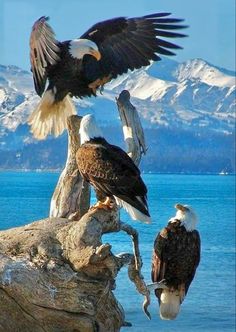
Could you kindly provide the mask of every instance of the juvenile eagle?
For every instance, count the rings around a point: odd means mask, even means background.
[[[87,115],[82,118],[80,130],[81,145],[77,152],[76,156],[78,168],[83,178],[91,184],[99,195],[105,198],[104,202],[98,202],[95,206],[98,208],[109,207],[110,199],[114,197],[118,205],[125,208],[130,215],[132,219],[143,221],[147,223],[150,222],[150,217],[146,200],[147,190],[145,185],[141,178],[139,169],[135,165],[131,158],[123,150],[117,146],[109,144],[102,136],[102,133],[100,129],[97,125],[93,116],[91,115]]]
[[[158,54],[167,55],[176,55],[171,51],[180,47],[161,38],[168,38],[183,37],[184,35],[174,31],[186,27],[180,24],[181,19],[169,18],[170,13],[159,13],[136,18],[130,18],[120,17],[98,23],[93,26],[79,38],[62,42],[56,40],[53,30],[47,22],[48,18],[44,16],[37,20],[33,26],[30,38],[30,57],[35,89],[38,95],[42,97],[41,101],[36,109],[31,115],[28,122],[31,126],[31,131],[37,139],[43,139],[49,134],[60,135],[65,128],[67,116],[76,113],[70,97],[74,96],[80,98],[95,95],[98,88],[102,88],[105,83],[128,71],[149,65],[151,61],[161,60]]]
[[[160,307],[160,318],[170,320],[175,319],[178,314],[181,305],[188,291],[190,285],[193,279],[198,265],[200,261],[200,237],[198,232],[195,228],[197,221],[196,215],[191,207],[187,205],[176,204],[177,211],[176,216],[170,219],[167,226],[159,232],[154,243],[154,250],[152,260],[152,282],[159,282],[164,280],[166,286],[162,289],[156,289],[155,293],[158,299]]]

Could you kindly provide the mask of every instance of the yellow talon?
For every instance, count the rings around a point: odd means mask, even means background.
[[[105,201],[103,202],[99,201],[94,205],[90,208],[93,209],[101,209],[110,210],[112,209],[114,205],[113,202],[110,197],[106,197]]]

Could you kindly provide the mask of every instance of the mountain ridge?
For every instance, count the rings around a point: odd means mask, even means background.
[[[224,162],[232,171],[234,159],[232,152],[232,139],[235,134],[235,77],[232,72],[216,67],[201,59],[194,59],[181,63],[165,58],[161,61],[152,64],[148,67],[125,74],[106,85],[103,94],[95,98],[75,100],[79,115],[94,113],[98,121],[105,128],[105,132],[109,132],[108,127],[115,128],[116,133],[119,137],[119,144],[123,144],[119,119],[115,99],[124,88],[130,91],[132,103],[136,106],[145,130],[150,132],[154,131],[157,136],[161,130],[164,136],[163,147],[168,146],[169,162],[173,158],[176,141],[173,131],[187,138],[190,132],[192,145],[194,145],[198,134],[206,140],[207,135],[217,141],[219,136],[229,140],[227,148],[222,146],[219,154],[222,160],[230,155],[230,160]],[[44,150],[49,149],[49,144],[55,141],[50,138],[46,141],[39,143],[34,140],[29,132],[27,121],[28,116],[35,108],[40,99],[34,92],[32,74],[15,66],[0,66],[0,151],[7,151],[13,160],[17,160],[15,156],[19,151],[34,150],[44,146]],[[207,152],[209,156],[217,148],[208,142]],[[155,159],[155,150],[152,144],[157,144],[154,138],[150,137],[152,149],[152,159]],[[55,142],[55,147],[62,141],[66,144],[66,134]],[[37,168],[48,166],[46,159],[41,166],[39,161]],[[0,157],[0,167],[4,168],[8,162],[3,162]],[[178,171],[186,171],[186,167],[177,169]],[[12,161],[8,164],[15,168],[14,162]],[[32,161],[28,161],[28,166],[32,167]],[[171,141],[167,140],[169,134]],[[24,162],[21,167],[26,167]],[[192,147],[190,143],[188,150]]]

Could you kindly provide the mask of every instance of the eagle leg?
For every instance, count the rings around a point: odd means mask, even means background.
[[[99,78],[89,84],[88,86],[92,91],[95,96],[96,94],[96,92],[99,87],[100,87],[100,92],[102,93],[104,85],[111,80],[111,75],[109,75],[104,77],[102,78],[103,79]]]
[[[110,210],[114,207],[114,203],[110,197],[106,197],[105,201],[104,202],[100,201],[98,201],[95,205],[90,208],[92,209],[101,209]]]

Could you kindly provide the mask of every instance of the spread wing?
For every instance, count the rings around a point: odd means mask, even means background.
[[[30,54],[31,68],[33,75],[35,90],[40,97],[44,91],[47,78],[47,71],[50,66],[55,64],[60,58],[59,54],[60,50],[58,43],[55,39],[54,33],[52,29],[47,22],[48,18],[44,16],[37,20],[33,26],[30,38]]]
[[[81,146],[77,153],[77,161],[80,172],[97,190],[111,196],[114,195],[132,204],[135,203],[131,200],[137,196],[146,196],[147,190],[140,176],[140,172],[131,159],[123,150],[116,146],[111,145],[107,143],[107,145],[91,144],[88,143]]]
[[[101,54],[101,61],[97,61],[90,57],[84,58],[84,70],[88,78],[92,81],[99,78],[101,79],[108,76],[112,79],[128,71],[128,69],[133,70],[150,64],[150,61],[157,61],[161,59],[158,54],[163,55],[176,55],[172,50],[182,48],[177,45],[163,39],[163,38],[169,38],[184,37],[185,35],[174,31],[187,27],[179,24],[182,20],[168,17],[170,13],[159,13],[136,18],[130,18],[120,17],[98,23],[93,26],[79,38],[85,38],[94,41],[97,45]]]

